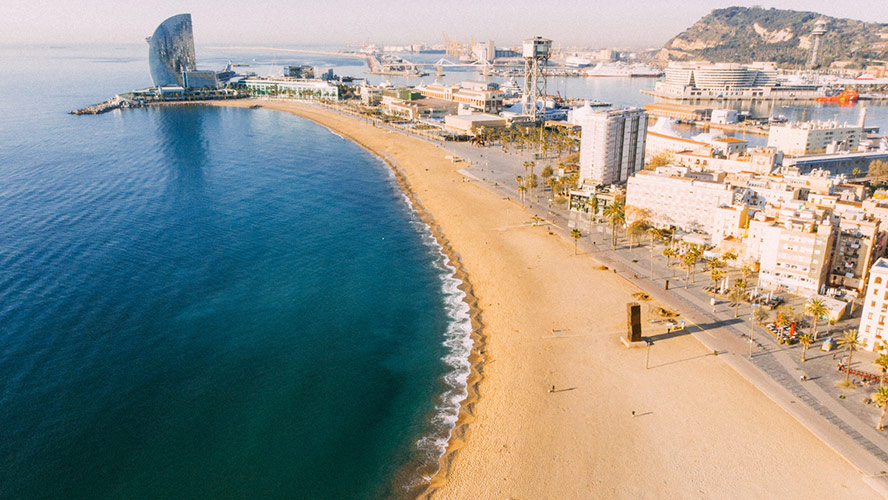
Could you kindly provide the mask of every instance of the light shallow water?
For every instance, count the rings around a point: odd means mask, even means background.
[[[140,58],[108,49],[0,49],[13,79],[0,101],[3,111],[18,110],[0,125],[0,422],[5,434],[0,443],[0,498],[380,498],[402,493],[435,463],[465,392],[469,327],[466,307],[447,259],[396,185],[388,167],[363,149],[304,119],[273,111],[201,107],[130,110],[99,116],[73,117],[64,112],[144,83]]]

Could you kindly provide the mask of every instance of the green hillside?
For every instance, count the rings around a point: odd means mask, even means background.
[[[811,12],[760,8],[731,7],[715,10],[669,41],[657,56],[662,60],[709,60],[715,62],[730,62],[775,61],[784,66],[800,66],[807,62],[811,44],[810,34],[817,19],[828,20],[828,33],[823,37],[821,66],[827,67],[835,61],[850,61],[857,67],[888,61],[888,24],[870,23],[848,19],[838,19]]]

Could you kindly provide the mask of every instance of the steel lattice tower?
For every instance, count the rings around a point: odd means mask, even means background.
[[[523,113],[530,116],[533,121],[539,121],[544,114],[537,107],[537,102],[541,99],[545,100],[546,90],[546,78],[545,69],[549,58],[552,41],[539,37],[523,41],[523,55],[525,62],[525,75],[522,101]]]

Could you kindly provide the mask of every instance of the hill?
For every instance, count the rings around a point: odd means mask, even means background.
[[[827,34],[823,37],[821,67],[827,67],[835,61],[850,61],[853,66],[859,67],[888,60],[888,24],[872,23],[848,19],[841,19],[825,16],[812,12],[802,12],[789,10],[737,7],[714,10],[683,32],[668,41],[658,54],[659,60],[709,60],[715,62],[729,62],[776,61],[782,66],[797,66],[806,64],[811,44],[811,34],[816,20],[823,19],[828,21]]]

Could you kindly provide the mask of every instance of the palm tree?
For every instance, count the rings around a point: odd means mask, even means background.
[[[744,292],[741,288],[734,286],[729,295],[729,299],[734,310],[734,318],[738,318],[738,310],[739,306],[742,302],[744,296]]]
[[[650,279],[653,280],[654,278],[654,269],[653,271],[654,263],[653,259],[654,251],[654,241],[662,239],[662,234],[659,229],[651,226],[647,230],[650,237]]]
[[[645,222],[641,220],[636,220],[627,226],[627,234],[629,238],[630,252],[631,252],[634,242],[643,234],[647,231],[647,226]]]
[[[578,241],[582,236],[582,234],[580,230],[576,228],[572,229],[570,234],[573,239],[574,239],[575,243],[575,255],[577,255],[577,245]]]
[[[770,313],[761,307],[756,307],[753,314],[756,322],[762,324],[770,318]]]
[[[715,288],[718,286],[718,282],[724,278],[725,273],[718,268],[710,268],[710,277],[713,283],[713,287]]]
[[[687,270],[686,285],[686,289],[688,288],[692,278],[692,271],[697,263],[698,257],[697,253],[693,249],[686,252],[682,257],[682,264]]]
[[[880,387],[884,387],[886,372],[888,372],[888,353],[883,352],[874,362],[879,368],[881,372],[880,383]]]
[[[678,256],[677,252],[672,248],[672,247],[668,246],[663,250],[662,254],[667,260],[667,267],[669,267],[671,258],[674,258]]]
[[[803,346],[803,351],[801,359],[802,362],[806,362],[806,353],[809,347],[814,341],[814,337],[810,334],[804,334],[799,337],[799,341]]]
[[[599,201],[596,195],[594,195],[587,201],[587,205],[589,206],[593,220],[594,220],[597,215],[599,205]]]
[[[822,299],[816,297],[811,299],[804,305],[804,312],[812,317],[812,331],[814,340],[817,340],[817,323],[819,318],[827,315],[829,311]]]
[[[522,184],[518,186],[518,191],[522,201],[522,206],[524,205],[525,195],[527,189],[525,185]]]
[[[729,251],[724,253],[721,257],[725,262],[729,262],[728,261],[732,262],[737,260],[738,256],[735,252],[731,251]]]
[[[846,365],[846,377],[844,383],[845,387],[849,387],[851,385],[850,380],[850,368],[852,359],[853,351],[861,345],[859,338],[858,329],[849,329],[844,332],[838,343],[839,345],[847,348],[848,352],[848,359]]]
[[[883,422],[887,410],[888,412],[888,387],[881,386],[876,392],[872,394],[871,398],[881,410],[879,421],[876,427],[877,430],[883,430],[884,426]]]
[[[559,182],[558,179],[557,179],[553,177],[549,177],[546,182],[549,186],[551,190],[553,195],[556,193]]]
[[[551,165],[547,165],[542,171],[540,175],[541,175],[545,182],[549,181],[548,180],[553,174],[554,173],[552,168]]]
[[[618,201],[614,201],[606,206],[604,210],[604,216],[612,224],[612,246],[615,250],[616,242],[616,229],[618,225],[624,224],[626,220],[624,206],[622,202]]]

